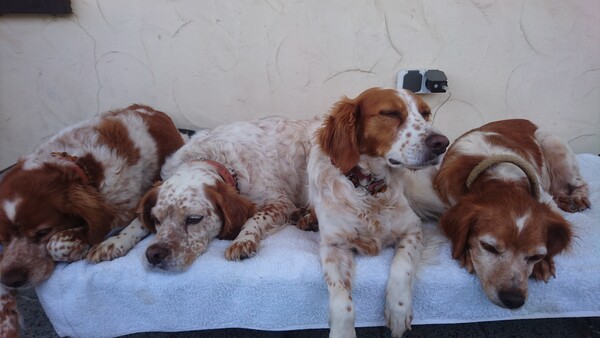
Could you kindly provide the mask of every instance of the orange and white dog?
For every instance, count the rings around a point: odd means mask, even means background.
[[[448,208],[441,218],[440,226],[452,243],[452,254],[470,273],[476,273],[488,298],[497,305],[512,309],[522,307],[527,297],[529,276],[547,282],[555,273],[553,257],[569,247],[572,237],[571,225],[561,216],[557,207],[569,212],[581,211],[591,206],[588,197],[588,186],[581,176],[574,156],[567,144],[557,137],[541,129],[528,120],[517,119],[493,122],[468,132],[456,140],[447,151],[433,185]]]
[[[385,246],[394,246],[396,250],[390,270],[386,293],[385,317],[394,337],[400,337],[410,325],[412,318],[412,287],[415,270],[423,248],[423,240],[420,219],[410,206],[404,191],[405,184],[401,176],[403,171],[436,164],[449,143],[448,139],[436,131],[428,121],[431,114],[428,106],[419,97],[408,91],[391,89],[373,88],[365,91],[354,99],[344,98],[335,105],[316,134],[308,165],[309,192],[310,202],[314,206],[319,223],[321,263],[329,294],[330,337],[355,337],[355,310],[352,300],[352,284],[355,271],[353,254],[377,255]]]
[[[0,264],[0,332],[3,337],[18,335],[18,323],[14,293],[3,288],[15,289],[34,286],[47,279],[55,267],[55,261],[73,261],[87,257],[91,261],[111,260],[121,248],[99,244],[112,229],[126,226],[135,219],[137,205],[145,191],[159,178],[159,171],[166,157],[183,145],[183,139],[169,117],[163,113],[143,105],[133,105],[128,108],[112,111],[65,129],[36,149],[32,154],[25,156],[0,179],[0,241],[3,248]],[[139,221],[133,221],[137,226],[141,228]]]
[[[10,288],[32,287],[47,278],[53,270],[55,260],[72,261],[86,257],[93,261],[111,260],[111,248],[95,247],[88,252],[90,246],[100,243],[112,229],[126,226],[135,219],[137,205],[143,195],[159,177],[159,170],[166,157],[183,145],[183,139],[168,116],[147,106],[134,105],[124,109],[112,111],[65,129],[57,135],[41,145],[31,154],[20,159],[16,165],[5,173],[0,182],[0,240],[4,249],[0,266],[0,282]]]

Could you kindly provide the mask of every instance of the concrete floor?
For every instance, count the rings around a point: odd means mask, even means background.
[[[532,338],[536,337],[571,338],[600,338],[600,317],[593,318],[568,318],[529,320],[443,325],[417,325],[404,335],[405,338],[430,337],[442,337],[471,338],[492,337],[496,338],[513,337]],[[240,329],[227,329],[225,330],[214,330],[172,333],[142,333],[124,336],[126,338],[244,338],[328,338],[328,330],[311,330],[276,332],[270,332]],[[39,303],[34,290],[27,290],[19,293],[18,300],[19,308],[24,320],[25,325],[20,336],[30,338],[54,338],[58,337]],[[362,328],[357,330],[358,338],[390,337],[388,329],[384,327]]]

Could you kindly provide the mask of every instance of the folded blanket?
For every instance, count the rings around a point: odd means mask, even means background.
[[[36,289],[39,299],[58,335],[76,337],[112,337],[136,332],[171,331],[185,331],[220,328],[245,328],[265,330],[289,330],[327,327],[328,297],[321,270],[318,252],[318,234],[300,231],[293,227],[287,227],[263,241],[256,257],[239,262],[226,262],[223,253],[230,242],[214,240],[207,252],[197,260],[187,272],[176,274],[147,270],[143,255],[150,239],[144,240],[125,257],[109,262],[94,264],[83,262],[59,265],[49,280]],[[547,283],[530,280],[529,297],[525,305],[517,310],[508,310],[492,304],[484,294],[477,277],[466,272],[450,255],[450,246],[445,239],[437,246],[425,264],[420,267],[414,295],[414,324],[454,323],[534,318],[600,316],[600,157],[589,155],[577,155],[582,173],[590,185],[592,208],[580,213],[564,214],[573,224],[577,238],[571,251],[556,257],[556,277]],[[386,249],[377,257],[357,256],[356,278],[353,296],[356,308],[356,326],[384,326],[384,290],[393,253],[393,249]],[[434,224],[425,224],[429,238],[442,238]]]

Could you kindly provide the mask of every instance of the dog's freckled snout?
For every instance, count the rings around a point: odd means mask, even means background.
[[[158,244],[154,244],[150,246],[149,246],[146,251],[146,257],[148,262],[153,265],[157,265],[163,262],[165,259],[169,254],[169,250],[163,246]]]
[[[27,269],[17,267],[2,273],[1,281],[3,285],[13,288],[18,288],[23,286],[27,283],[29,276]]]
[[[520,307],[524,304],[525,300],[525,296],[523,292],[519,290],[515,289],[510,289],[506,290],[503,290],[498,293],[498,297],[505,306],[510,309],[515,309]]]
[[[425,142],[427,146],[431,151],[437,155],[439,155],[443,154],[446,150],[449,144],[450,143],[448,138],[443,135],[434,133],[430,135],[426,138]]]

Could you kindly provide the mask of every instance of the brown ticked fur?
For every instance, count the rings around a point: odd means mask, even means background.
[[[216,207],[215,209],[222,220],[222,227],[217,237],[219,239],[228,240],[232,240],[236,238],[245,222],[255,214],[255,207],[253,203],[241,195],[231,186],[221,181],[217,181],[215,186],[206,186],[205,190],[208,196]],[[156,205],[159,191],[162,183],[158,182],[150,191],[148,191],[141,201],[139,211],[142,224],[151,232],[156,233],[155,220],[151,214],[152,208]]]

